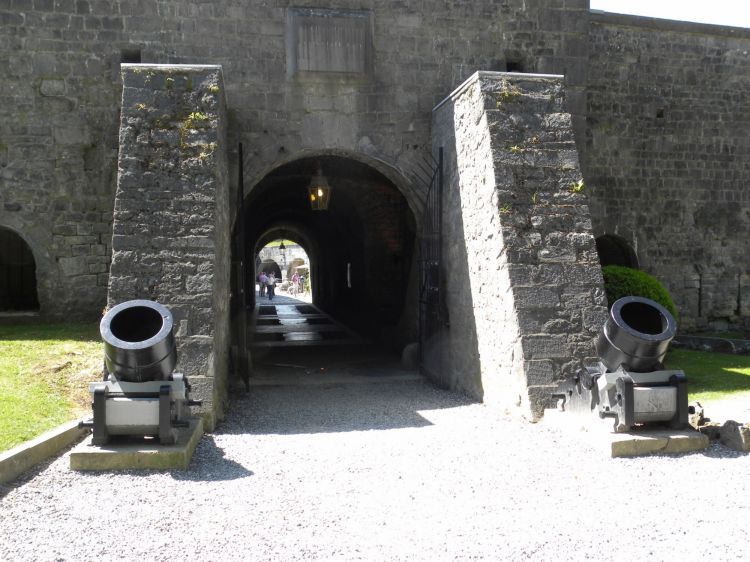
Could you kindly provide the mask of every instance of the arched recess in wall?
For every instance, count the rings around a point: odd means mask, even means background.
[[[631,245],[623,238],[619,236],[611,234],[606,234],[595,239],[598,256],[602,266],[615,265],[639,269],[639,264],[637,256]]]
[[[276,279],[281,279],[282,276],[281,267],[276,261],[272,260],[264,260],[261,264],[260,269],[268,274],[273,273]]]
[[[376,337],[395,333],[406,307],[416,307],[416,295],[407,295],[407,286],[415,261],[414,248],[416,221],[410,205],[399,186],[378,170],[356,159],[326,153],[313,156],[305,155],[276,167],[250,189],[245,201],[246,263],[255,263],[255,253],[270,241],[279,238],[294,240],[306,249],[310,259],[313,303],[338,320],[364,335]],[[332,190],[329,207],[326,211],[312,210],[308,196],[308,186],[319,165]]]
[[[37,292],[36,263],[30,247],[20,235],[13,230],[0,226],[0,311],[39,311],[39,304]]]

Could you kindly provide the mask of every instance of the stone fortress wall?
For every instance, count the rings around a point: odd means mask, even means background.
[[[96,317],[106,303],[117,159],[121,85],[120,62],[222,65],[226,84],[230,170],[236,169],[236,142],[246,143],[245,179],[247,191],[272,168],[306,154],[325,153],[351,156],[378,168],[395,180],[419,218],[425,187],[412,179],[414,166],[431,150],[431,109],[475,70],[515,70],[566,75],[567,111],[572,114],[595,234],[618,234],[633,246],[644,269],[658,275],[675,294],[683,326],[698,327],[713,322],[741,322],[750,306],[750,269],[742,251],[750,223],[746,182],[748,176],[747,137],[750,33],[741,30],[592,14],[585,0],[479,2],[347,0],[335,4],[338,10],[367,11],[372,42],[359,73],[291,73],[287,63],[291,8],[318,7],[326,2],[276,0],[264,3],[221,1],[14,0],[0,3],[0,66],[4,80],[4,102],[0,108],[0,223],[20,234],[36,256],[41,314],[47,317]],[[316,61],[296,61],[307,68]]]
[[[658,276],[669,288],[679,311],[681,327],[698,328],[709,323],[722,328],[726,321],[750,325],[750,263],[747,243],[750,235],[750,30],[595,13],[591,18],[588,85],[588,123],[583,162],[596,234],[613,233],[625,238],[637,252],[641,268]]]
[[[37,259],[42,315],[56,317],[97,316],[105,304],[116,166],[122,62],[194,64],[222,65],[229,111],[229,147],[242,140],[246,147],[245,182],[247,191],[274,167],[304,155],[324,153],[352,156],[393,177],[418,216],[426,187],[411,181],[415,165],[429,155],[431,108],[477,69],[504,70],[509,62],[533,71],[568,73],[569,98],[580,114],[585,107],[584,88],[588,3],[583,0],[543,2],[515,0],[501,3],[434,1],[345,0],[336,3],[337,10],[370,10],[366,29],[372,44],[360,73],[288,73],[286,51],[289,32],[288,7],[318,7],[322,2],[278,0],[262,3],[228,0],[216,1],[15,0],[0,4],[0,55],[5,84],[4,102],[0,108],[0,152],[3,188],[0,192],[0,224],[18,231],[29,243]],[[236,169],[236,153],[229,153],[231,171]]]

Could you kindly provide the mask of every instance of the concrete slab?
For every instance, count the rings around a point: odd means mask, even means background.
[[[612,457],[628,457],[645,456],[653,454],[674,454],[698,451],[708,448],[709,442],[708,437],[692,429],[678,430],[661,429],[657,430],[649,429],[617,434],[610,434],[610,451]]]
[[[611,429],[611,422],[598,419],[592,415],[588,416],[554,410],[545,410],[543,422],[552,424],[574,431],[586,433],[595,447],[601,449],[603,453],[613,458],[646,456],[654,454],[675,454],[699,451],[708,447],[709,443],[708,437],[693,429],[675,430],[660,428],[641,428],[625,433],[614,433]]]
[[[194,451],[203,434],[203,421],[199,418],[193,418],[189,420],[189,427],[178,430],[178,442],[174,445],[159,445],[157,440],[152,441],[113,443],[102,446],[96,446],[91,443],[92,437],[88,437],[71,451],[70,460],[70,469],[83,471],[108,470],[144,469],[186,469]]]
[[[45,433],[38,437],[0,454],[0,484],[5,484],[13,480],[36,464],[56,455],[63,449],[83,437],[89,431],[78,427],[79,420],[74,420]]]

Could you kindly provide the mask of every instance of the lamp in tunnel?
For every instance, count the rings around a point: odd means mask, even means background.
[[[308,187],[309,202],[313,211],[323,211],[327,210],[330,199],[331,189],[326,178],[322,173],[322,169],[320,163],[318,163],[317,171],[313,176]]]
[[[284,243],[283,239],[279,247],[280,254],[281,252],[282,268],[285,269],[286,267],[286,248],[284,244]]]

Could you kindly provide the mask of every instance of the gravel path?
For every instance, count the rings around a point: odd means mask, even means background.
[[[748,525],[750,518],[750,457],[715,445],[704,453],[634,459],[609,459],[593,448],[582,434],[500,417],[494,410],[418,381],[409,382],[291,387],[262,387],[232,405],[230,416],[214,434],[204,437],[187,472],[74,473],[65,454],[12,488],[0,489],[0,560],[348,560],[708,560],[750,560]]]

